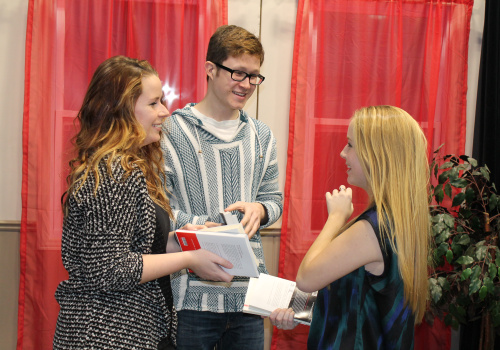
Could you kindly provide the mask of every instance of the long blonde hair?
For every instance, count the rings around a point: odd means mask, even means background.
[[[125,172],[124,179],[129,176],[134,168],[139,168],[144,175],[148,192],[153,201],[166,210],[169,215],[173,217],[168,198],[164,189],[162,182],[165,178],[162,153],[159,142],[154,143],[141,147],[146,135],[144,129],[134,116],[135,105],[142,92],[142,78],[152,75],[158,76],[157,72],[147,61],[134,59],[123,56],[116,56],[106,60],[100,64],[93,75],[77,118],[80,126],[80,130],[73,140],[77,156],[69,162],[70,168],[70,173],[67,178],[68,188],[62,199],[64,215],[67,215],[68,197],[78,191],[87,179],[89,174],[93,174],[96,180],[94,194],[100,183],[98,166],[102,159],[106,160],[108,173],[111,174],[111,166],[118,157]]]
[[[418,123],[404,110],[391,106],[372,106],[358,109],[351,120],[356,153],[372,191],[372,205],[376,205],[380,231],[383,239],[387,238],[398,257],[399,270],[403,280],[405,298],[413,311],[417,322],[421,322],[425,310],[428,291],[427,263],[430,223],[429,219],[428,192],[429,175],[426,138]]]

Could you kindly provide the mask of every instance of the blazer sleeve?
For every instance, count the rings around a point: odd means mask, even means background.
[[[143,267],[142,254],[149,253],[154,235],[155,216],[153,203],[149,197],[144,179],[140,171],[135,171],[125,180],[120,178],[119,173],[114,179],[102,172],[100,185],[95,195],[92,182],[88,182],[78,193],[79,200],[72,199],[70,213],[67,218],[63,235],[75,236],[63,245],[63,260],[70,262],[68,272],[77,276],[81,281],[84,288],[113,291],[118,290],[123,291],[135,288],[140,282]]]

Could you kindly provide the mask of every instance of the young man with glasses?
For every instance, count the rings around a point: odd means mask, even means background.
[[[282,215],[282,194],[279,190],[276,141],[270,129],[263,123],[250,117],[243,109],[247,101],[264,78],[259,72],[265,56],[260,41],[245,29],[230,24],[218,28],[210,40],[205,63],[208,84],[206,96],[198,104],[192,103],[174,113],[163,126],[165,135],[162,141],[166,164],[167,186],[171,194],[170,201],[176,220],[173,225],[178,228],[188,223],[212,226],[221,222],[220,212],[226,211],[235,214],[244,227],[259,263],[259,272],[267,274],[259,229],[271,225]],[[231,349],[244,350],[262,349],[264,336],[263,321],[260,317],[242,313],[249,278],[235,276],[230,283],[205,281],[185,271],[172,275],[172,287],[179,320],[177,340],[178,349],[213,349],[216,344],[219,350]]]

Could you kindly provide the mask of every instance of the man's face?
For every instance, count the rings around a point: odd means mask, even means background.
[[[233,110],[239,110],[243,109],[247,101],[252,95],[256,88],[255,85],[250,84],[249,79],[247,78],[240,82],[232,80],[230,72],[216,66],[216,70],[213,79],[212,90],[221,106]],[[249,74],[260,74],[260,61],[258,57],[246,54],[236,57],[230,56],[223,62],[216,62],[233,70],[237,70],[245,72]]]

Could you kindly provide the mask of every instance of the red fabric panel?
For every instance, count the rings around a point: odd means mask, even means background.
[[[450,327],[446,326],[443,321],[438,318],[436,318],[433,325],[431,326],[426,322],[422,322],[415,330],[415,337],[414,350],[449,350],[451,346],[451,331]]]
[[[171,87],[169,108],[173,110],[190,102],[201,100],[206,90],[206,78],[203,68],[208,40],[217,27],[227,23],[227,0],[118,0],[114,1],[90,0],[29,0],[26,49],[25,97],[23,129],[23,162],[21,242],[20,248],[21,262],[18,319],[18,349],[51,349],[56,320],[59,308],[53,294],[59,282],[68,276],[61,263],[60,244],[62,225],[61,196],[66,188],[65,179],[71,154],[70,140],[76,132],[75,118],[94,70],[106,58],[120,54],[149,60],[158,71],[162,81]]]
[[[465,144],[467,68],[469,26],[473,0],[399,0],[395,1],[375,0],[299,0],[296,27],[291,91],[288,152],[284,210],[281,236],[279,276],[294,280],[302,258],[322,228],[327,216],[324,193],[346,183],[345,165],[339,154],[346,143],[347,126],[354,111],[362,106],[385,104],[398,106],[409,112],[422,126],[429,141],[430,152],[443,143],[446,153],[463,153]],[[298,327],[292,331],[274,331],[272,349],[306,349],[307,327]],[[354,215],[360,214],[367,204],[367,198],[362,190],[355,188],[353,192]],[[449,329],[445,329],[438,337],[449,337]]]

